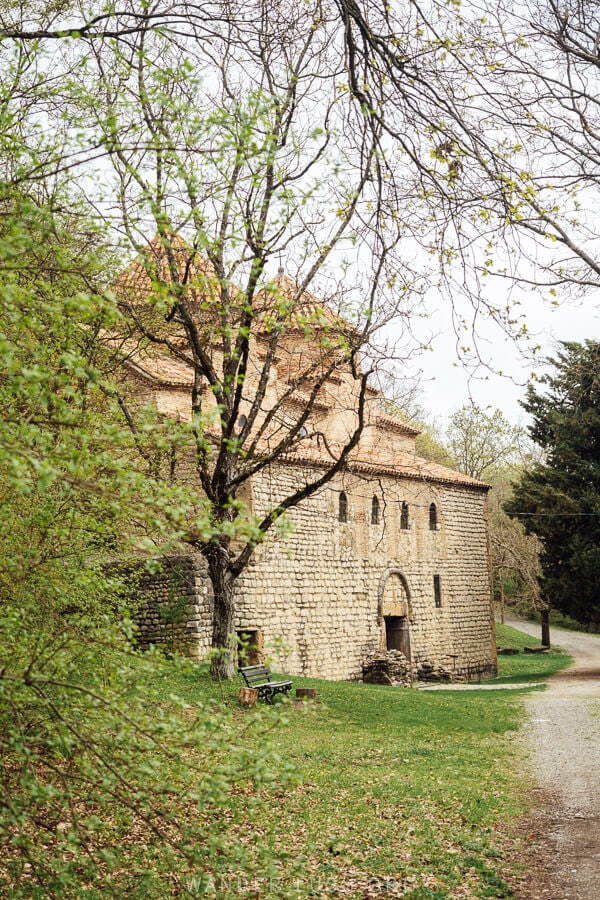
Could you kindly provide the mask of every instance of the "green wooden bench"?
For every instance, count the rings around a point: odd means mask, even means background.
[[[259,698],[264,700],[268,703],[272,703],[275,695],[279,693],[286,693],[292,688],[293,681],[273,681],[271,672],[269,668],[263,665],[252,665],[254,666],[240,667],[239,670],[245,681],[248,688],[257,689]]]

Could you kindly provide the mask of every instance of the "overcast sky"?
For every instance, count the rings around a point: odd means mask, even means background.
[[[471,400],[483,407],[499,407],[512,422],[527,424],[527,417],[519,404],[532,373],[543,374],[543,358],[552,354],[556,340],[582,341],[586,339],[600,339],[600,299],[589,294],[579,301],[560,294],[557,299],[559,306],[553,307],[542,299],[542,291],[528,290],[519,294],[533,344],[541,344],[543,350],[537,354],[537,361],[520,353],[513,341],[505,337],[497,326],[479,323],[480,336],[479,345],[481,356],[497,369],[506,373],[503,377],[481,366],[475,374],[458,361],[457,340],[452,328],[452,319],[446,302],[438,300],[427,321],[423,323],[421,333],[425,339],[428,334],[435,332],[431,343],[432,351],[421,355],[413,366],[421,370],[421,401],[424,408],[431,416],[443,420],[456,409]]]

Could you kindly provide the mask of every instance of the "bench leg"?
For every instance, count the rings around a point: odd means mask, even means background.
[[[288,693],[291,689],[291,685],[281,687],[266,687],[258,688],[259,694],[259,699],[264,700],[267,704],[272,704],[274,696],[279,693]]]

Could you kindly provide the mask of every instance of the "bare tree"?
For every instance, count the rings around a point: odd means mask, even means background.
[[[471,145],[479,164],[472,169],[482,181],[480,210],[471,217],[479,220],[480,255],[474,267],[481,279],[494,275],[509,288],[511,282],[547,288],[547,299],[556,304],[559,288],[590,289],[600,284],[600,258],[596,217],[600,147],[600,108],[598,98],[600,59],[597,48],[600,23],[597,3],[588,0],[560,3],[553,0],[489,3],[484,0],[464,7],[464,22],[471,54],[466,78],[473,100],[464,126],[470,134],[478,133],[478,142]],[[468,147],[458,151],[464,168],[472,167]],[[508,316],[515,316],[514,306],[508,304]]]
[[[78,112],[106,149],[113,172],[103,174],[111,190],[101,198],[87,187],[87,197],[103,215],[117,217],[122,235],[139,256],[115,286],[130,328],[121,345],[128,356],[143,352],[177,360],[190,375],[189,407],[182,414],[189,474],[194,478],[208,507],[213,532],[209,540],[192,524],[182,538],[206,558],[214,594],[213,647],[224,652],[213,659],[213,674],[230,677],[235,655],[235,582],[268,532],[285,512],[318,491],[346,466],[363,430],[369,381],[383,357],[394,356],[390,345],[376,347],[375,335],[391,318],[409,315],[418,284],[398,252],[407,224],[398,214],[399,181],[381,153],[381,129],[365,128],[363,112],[344,84],[343,48],[337,44],[337,24],[319,8],[257,3],[250,7],[226,3],[226,24],[213,21],[211,42],[201,40],[190,17],[188,34],[139,27],[125,42],[96,41],[82,70]],[[278,460],[313,459],[317,467],[251,522],[240,503],[247,482]],[[138,413],[124,392],[118,398],[130,429],[141,436]],[[332,429],[322,411],[333,404],[344,429]]]
[[[530,5],[526,12],[527,33],[537,43],[537,54],[527,53],[518,66],[524,87],[519,98],[519,127],[533,131],[524,110],[524,103],[529,106],[536,122],[536,131],[540,136],[532,149],[543,152],[541,164],[534,169],[537,198],[531,203],[532,215],[526,224],[533,233],[560,248],[547,263],[549,281],[564,283],[566,279],[585,287],[597,287],[600,283],[600,257],[596,216],[598,197],[598,171],[600,163],[600,110],[598,89],[600,84],[600,58],[598,52],[600,28],[599,6],[589,0],[563,5],[551,0]],[[561,189],[557,202],[556,188]]]

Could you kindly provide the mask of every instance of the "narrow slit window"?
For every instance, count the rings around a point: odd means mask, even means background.
[[[432,502],[429,509],[429,529],[436,532],[438,524],[437,513],[437,509],[436,504]]]
[[[441,608],[442,603],[441,598],[441,581],[439,575],[433,575],[434,594],[435,606],[437,608]]]
[[[339,495],[338,518],[340,522],[348,522],[348,501],[346,493],[342,491]]]
[[[402,502],[400,516],[400,526],[401,530],[409,530],[409,510],[407,502]]]
[[[371,518],[371,525],[378,525],[380,521],[380,505],[378,497],[376,495],[372,497]]]

